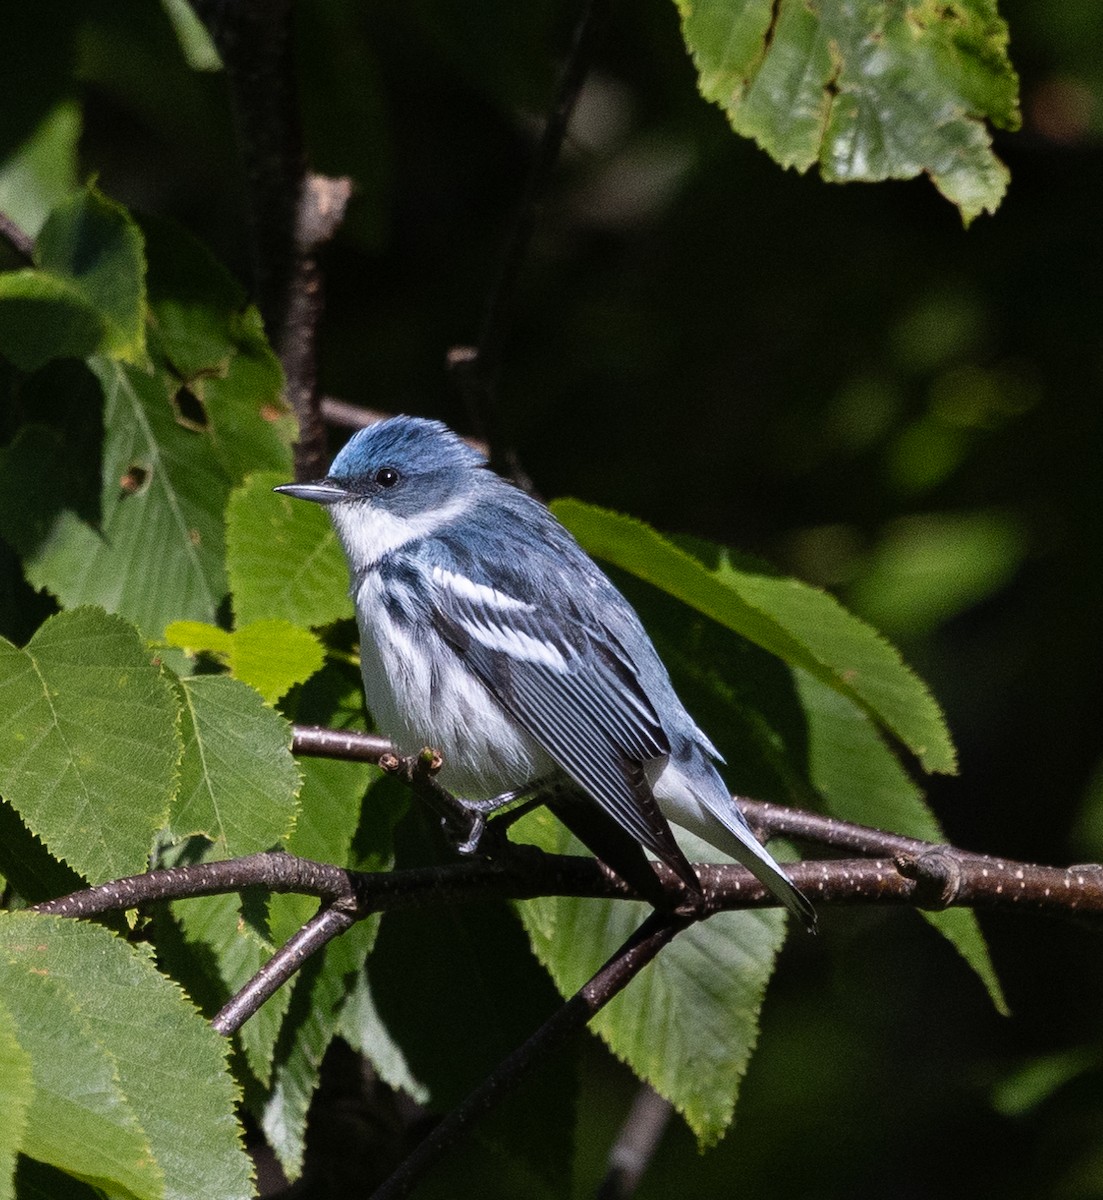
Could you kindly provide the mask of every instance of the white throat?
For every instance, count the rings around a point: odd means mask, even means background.
[[[353,573],[372,567],[385,556],[412,541],[428,536],[466,511],[470,504],[469,497],[458,497],[444,507],[408,517],[400,516],[365,502],[341,502],[330,507],[330,514]]]

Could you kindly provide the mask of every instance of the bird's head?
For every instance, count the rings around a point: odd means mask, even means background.
[[[466,509],[474,499],[480,467],[485,466],[486,458],[438,421],[398,415],[357,432],[337,455],[326,478],[311,482],[279,485],[276,492],[327,506],[354,568],[370,564],[389,551],[431,531]]]

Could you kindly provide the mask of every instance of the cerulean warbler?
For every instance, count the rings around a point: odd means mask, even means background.
[[[348,560],[361,640],[362,673],[367,702],[378,728],[406,755],[431,745],[444,756],[438,780],[460,799],[482,802],[523,793],[529,785],[555,778],[582,793],[696,890],[699,883],[671,832],[668,819],[744,864],[807,926],[815,923],[812,907],[756,838],[713,765],[719,754],[679,701],[666,670],[632,607],[547,508],[489,470],[485,458],[437,421],[397,416],[358,432],[338,454],[325,480],[281,486],[275,490],[327,506]]]

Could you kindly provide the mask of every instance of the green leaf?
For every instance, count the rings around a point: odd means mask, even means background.
[[[1007,57],[1008,32],[992,0],[925,0],[906,6],[879,0],[858,7],[843,0],[677,0],[685,41],[697,67],[700,92],[724,110],[735,132],[752,138],[782,165],[803,171],[818,161],[824,179],[839,182],[929,176],[941,192],[959,208],[966,224],[982,211],[994,212],[1006,189],[1009,173],[993,153],[986,121],[1002,128],[1018,128],[1017,78]]]
[[[105,436],[99,526],[94,526],[67,508],[55,514],[46,534],[35,538],[42,514],[32,511],[8,513],[5,527],[22,553],[28,581],[53,593],[66,608],[92,602],[129,618],[148,634],[159,635],[169,621],[179,618],[212,619],[226,588],[223,560],[222,512],[229,489],[228,481],[212,460],[207,435],[179,423],[169,398],[170,379],[128,366],[96,359],[92,363],[103,387]],[[3,485],[10,497],[32,487],[36,464],[12,462],[16,474]]]
[[[393,1089],[403,1091],[418,1103],[425,1103],[429,1098],[429,1091],[414,1075],[402,1049],[393,1038],[377,1009],[366,972],[360,971],[354,977],[351,988],[340,1012],[338,1032],[353,1048],[370,1062],[384,1083]]]
[[[123,620],[86,607],[48,618],[23,652],[0,638],[0,791],[53,853],[94,883],[139,871],[146,866],[154,833],[163,826],[175,784],[180,748],[175,698],[132,626]]]
[[[246,292],[209,250],[186,231],[168,220],[145,217],[142,221],[149,265],[149,299],[152,329],[151,338],[157,353],[168,361],[174,385],[173,403],[182,421],[199,430],[209,429],[212,452],[231,480],[237,485],[250,470],[267,469],[290,472],[291,448],[298,427],[283,396],[284,380],[279,361],[267,343],[259,312],[249,304]]]
[[[132,363],[141,363],[145,356],[145,259],[142,235],[127,211],[90,185],[54,209],[39,234],[35,251],[36,264],[47,274],[68,281],[100,317],[106,329],[105,355]]]
[[[184,56],[190,68],[197,71],[219,71],[222,65],[216,49],[207,30],[187,0],[161,0],[162,5],[172,24]]]
[[[785,933],[785,919],[779,909],[721,914],[680,934],[620,995],[598,1014],[591,1025],[615,1054],[673,1104],[686,1120],[703,1148],[717,1142],[731,1122],[740,1083],[758,1036],[758,1013]],[[535,952],[565,998],[574,993],[645,920],[649,907],[636,903],[544,896],[517,904]],[[555,853],[586,853],[545,810],[538,810],[518,825],[519,836]],[[689,858],[716,862],[716,851],[684,834]]]
[[[693,553],[676,545],[640,521],[572,500],[559,500],[552,510],[590,553],[612,563],[663,590],[789,663],[805,670],[855,702],[881,722],[915,754],[927,771],[953,772],[956,768],[953,746],[939,708],[927,689],[890,644],[827,594],[800,581],[770,574],[760,566],[736,566],[725,549],[694,542]],[[706,565],[705,554],[715,560]]]
[[[136,1196],[194,1200],[216,1196],[229,1200],[251,1196],[250,1169],[234,1114],[236,1090],[226,1068],[227,1045],[202,1019],[176,986],[157,973],[149,956],[97,926],[21,912],[0,919],[0,989],[18,1025],[22,1044],[32,1056],[36,1090],[24,1146],[25,1152],[117,1193],[121,1185]]]
[[[0,1200],[11,1200],[14,1195],[14,1178],[17,1153],[23,1144],[27,1122],[27,1114],[34,1095],[31,1058],[20,1043],[14,1017],[0,999],[0,1112],[4,1113],[0,1125]]]
[[[207,652],[215,655],[228,666],[231,674],[256,689],[267,702],[274,703],[296,684],[303,682],[321,668],[324,662],[324,651],[320,640],[310,632],[283,620],[263,620],[229,632],[216,626],[198,622],[173,622],[165,631],[165,641],[192,653]]]
[[[936,818],[927,805],[921,793],[882,739],[864,711],[805,672],[795,671],[795,679],[808,722],[808,768],[811,781],[824,801],[827,813],[842,820],[889,829],[907,836],[937,843],[946,841]],[[922,916],[950,941],[981,980],[998,1012],[1007,1016],[1009,1009],[973,910],[951,909],[941,912],[920,911]]]
[[[83,1012],[77,997],[59,980],[54,980],[44,962],[46,920],[19,912],[0,917],[0,988],[15,1022],[19,1040],[31,1056],[34,1088],[20,1149],[24,1153],[113,1192],[121,1188],[137,1197],[157,1200],[164,1195],[165,1175],[153,1156],[152,1145],[122,1087],[115,1059]],[[95,927],[75,925],[71,927],[89,931]]]
[[[181,762],[179,791],[169,820],[176,839],[199,833],[214,841],[220,857],[233,857],[262,851],[285,843],[294,822],[301,776],[290,750],[291,726],[247,685],[225,676],[211,675],[180,679],[183,716],[184,755]]]
[[[46,112],[29,136],[0,166],[0,210],[28,235],[37,236],[51,209],[75,190],[78,184],[78,143],[81,131],[81,109],[75,101],[66,99],[58,102]]]
[[[101,315],[71,281],[30,269],[0,274],[0,352],[23,371],[32,372],[54,357],[84,357],[106,350],[108,337],[107,327]]]
[[[329,518],[322,508],[271,492],[273,487],[288,480],[286,475],[262,471],[249,477],[231,496],[227,512],[227,561],[236,618],[241,625],[264,619],[282,619],[305,628],[324,625],[353,615],[346,562]]]

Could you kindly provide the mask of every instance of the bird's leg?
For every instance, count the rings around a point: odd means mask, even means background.
[[[474,801],[456,798],[465,810],[473,816],[472,827],[467,837],[456,847],[460,854],[469,855],[477,852],[481,840],[487,828],[487,817],[518,800],[529,797],[528,801],[496,819],[494,824],[497,832],[503,832],[510,825],[544,802],[538,793],[553,781],[551,776],[531,781],[525,785],[485,800]]]

